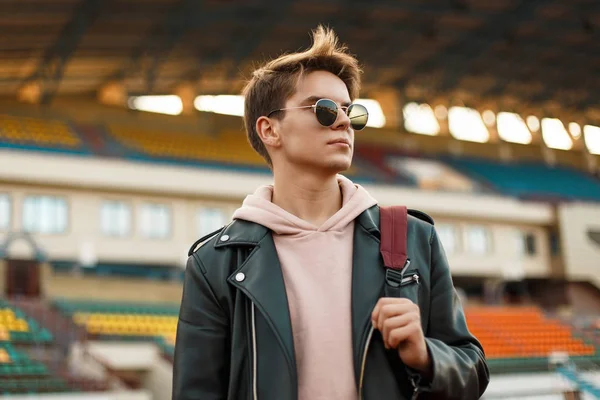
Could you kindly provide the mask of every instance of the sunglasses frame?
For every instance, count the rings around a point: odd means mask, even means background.
[[[339,114],[339,109],[342,109],[348,116],[348,111],[351,107],[356,105],[361,107],[365,109],[366,114],[366,118],[368,122],[368,111],[365,106],[361,104],[353,103],[347,106],[339,106],[334,100],[323,98],[316,101],[315,104],[306,106],[299,106],[283,108],[274,110],[268,113],[266,117],[270,117],[275,112],[290,110],[295,109],[301,109],[312,108],[314,113],[316,115],[319,102],[326,101],[333,103],[336,107],[336,115],[340,115]],[[337,116],[335,120],[329,125],[326,125],[320,122],[317,115],[317,119],[320,124],[325,127],[330,127],[334,125],[337,120]],[[362,130],[366,127],[367,123],[366,121],[365,125],[359,129],[355,128],[352,123],[352,117],[351,120],[351,125],[353,130],[358,131]],[[361,117],[365,114],[357,116],[357,117]]]

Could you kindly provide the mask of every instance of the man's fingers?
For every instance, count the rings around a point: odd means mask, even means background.
[[[396,316],[401,315],[414,311],[416,306],[412,303],[400,302],[402,303],[390,304],[386,304],[382,306],[378,314],[378,317],[376,321],[376,328],[380,330],[382,329],[384,321],[388,319]]]
[[[401,315],[399,315],[388,319],[383,322],[383,326],[380,330],[385,344],[388,345],[390,333],[394,330],[405,326],[411,322],[415,318],[409,313]]]
[[[392,304],[414,304],[410,300],[402,298],[397,298],[385,297],[379,299],[376,305],[373,310],[371,320],[375,322],[379,321],[379,315],[381,308],[387,305]]]
[[[398,328],[394,329],[389,333],[387,343],[388,348],[397,348],[401,343],[417,333],[419,326],[414,323],[408,323],[408,324]]]

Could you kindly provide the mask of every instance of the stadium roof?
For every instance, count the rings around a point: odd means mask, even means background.
[[[365,66],[363,96],[381,87],[398,89],[406,100],[487,105],[494,109],[515,109],[559,110],[591,115],[596,121],[600,97],[600,2],[596,0],[408,0],[401,1],[333,0],[210,1],[192,0],[2,0],[0,17],[0,96],[34,96],[40,102],[50,102],[56,96],[97,93],[112,84],[118,84],[131,94],[170,93],[183,85],[198,94],[238,93],[245,73],[253,62],[310,45],[308,33],[321,22],[333,27]]]

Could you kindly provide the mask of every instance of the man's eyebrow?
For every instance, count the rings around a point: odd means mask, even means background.
[[[315,103],[319,100],[324,98],[328,98],[325,96],[310,96],[302,101],[301,104],[313,105]],[[342,102],[341,105],[345,107],[349,106],[352,103],[350,102]]]
[[[323,98],[324,97],[316,96],[310,96],[302,101],[301,104],[313,105],[315,103],[319,100]]]

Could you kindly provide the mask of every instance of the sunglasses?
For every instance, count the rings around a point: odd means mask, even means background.
[[[331,127],[337,120],[339,109],[337,103],[329,99],[319,99],[314,105],[293,107],[284,108],[271,111],[266,117],[270,117],[273,113],[293,109],[313,108],[318,121],[322,126]],[[346,113],[350,120],[352,128],[357,131],[364,129],[367,124],[368,118],[368,111],[363,105],[357,104],[351,104],[348,106],[342,106],[341,109]]]

